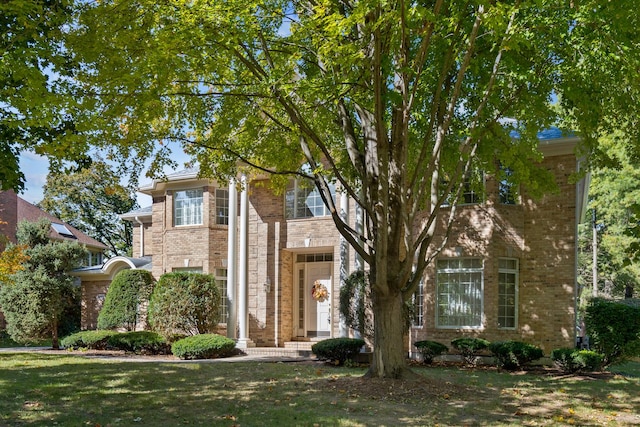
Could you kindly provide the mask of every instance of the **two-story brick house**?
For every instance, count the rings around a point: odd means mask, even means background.
[[[292,181],[284,196],[275,195],[260,177],[250,179],[248,185],[238,193],[235,185],[221,187],[214,181],[198,178],[196,171],[186,170],[140,188],[141,192],[153,197],[152,207],[122,215],[134,225],[134,255],[136,259],[151,257],[151,270],[156,278],[169,271],[199,271],[215,275],[227,295],[225,312],[228,335],[238,339],[239,346],[283,347],[286,342],[341,336],[349,333],[341,323],[338,308],[340,281],[360,266],[354,252],[342,240],[316,191]],[[579,165],[574,150],[578,139],[553,134],[541,137],[540,148],[544,155],[543,165],[555,175],[560,192],[537,201],[527,197],[525,191],[516,196],[491,176],[485,176],[486,197],[481,200],[472,194],[466,195],[447,246],[426,274],[416,299],[416,315],[408,340],[432,339],[444,342],[463,335],[480,336],[490,340],[517,339],[539,344],[547,351],[557,347],[573,345],[575,337],[576,243],[577,225],[582,215],[586,191],[585,178],[574,184],[572,178]],[[352,200],[338,193],[337,204],[354,228],[359,214]],[[329,298],[321,302],[311,298],[311,287],[319,282],[329,290]],[[106,292],[106,284],[96,287],[86,286],[87,298]],[[85,318],[96,319],[97,305]]]

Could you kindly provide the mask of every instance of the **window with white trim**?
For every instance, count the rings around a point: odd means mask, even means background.
[[[519,268],[517,259],[505,258],[499,258],[498,288],[498,328],[513,329],[517,327],[517,309]]]
[[[440,328],[481,328],[483,317],[483,260],[476,258],[454,258],[452,259],[441,259],[437,261],[437,293],[436,316],[436,326]]]
[[[513,171],[510,168],[501,166],[499,179],[500,178],[498,190],[499,196],[499,203],[509,205],[514,205],[518,204],[519,197],[518,194],[518,186],[512,182]]]
[[[221,301],[220,318],[222,323],[227,323],[228,319],[228,312],[229,302],[227,292],[227,268],[216,268],[215,271],[215,279],[216,283],[219,287],[221,294]]]
[[[304,218],[308,218],[326,216],[331,215],[328,209],[325,205],[318,189],[311,182],[295,179],[288,187],[285,194],[285,214],[287,219]],[[332,198],[335,200],[335,185],[330,183],[329,186]]]
[[[194,189],[190,190],[176,191],[174,194],[174,226],[203,225],[203,189]]]
[[[226,189],[215,189],[216,215],[216,224],[221,225],[229,225],[229,191]]]

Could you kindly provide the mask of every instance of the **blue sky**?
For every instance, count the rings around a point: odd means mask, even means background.
[[[23,152],[20,156],[20,170],[24,173],[26,181],[24,190],[20,197],[29,202],[34,204],[40,202],[43,198],[43,188],[46,183],[46,179],[48,172],[48,161],[45,157],[29,152]],[[189,159],[181,150],[174,153],[178,166],[177,170],[183,169],[185,161]],[[151,197],[137,192],[138,200],[138,204],[143,207],[151,205]],[[140,177],[140,185],[148,183],[149,179],[145,177]],[[168,174],[176,170],[168,169],[164,172]]]

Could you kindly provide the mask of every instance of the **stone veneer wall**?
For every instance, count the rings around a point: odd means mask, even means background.
[[[97,319],[104,300],[100,301],[98,299],[98,295],[106,295],[111,280],[104,281],[83,281],[82,285],[81,304],[81,321],[82,329],[91,330],[97,329]]]

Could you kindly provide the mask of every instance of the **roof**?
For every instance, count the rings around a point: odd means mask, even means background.
[[[50,233],[50,238],[60,241],[66,240],[71,241],[75,241],[88,247],[93,249],[106,250],[107,246],[77,229],[69,224],[46,212],[34,205],[17,196],[17,221],[24,221],[35,222],[43,218],[51,222],[52,225]]]
[[[121,220],[122,219],[129,220],[133,220],[137,217],[151,217],[152,213],[152,205],[149,205],[149,206],[134,210],[125,213],[120,215]]]
[[[161,179],[155,179],[150,183],[143,185],[138,188],[138,191],[144,194],[150,194],[150,192],[156,190],[158,186],[158,184],[185,180],[193,180],[199,178],[199,169],[195,167],[191,167],[167,175]]]
[[[81,277],[83,281],[112,280],[116,273],[124,269],[138,269],[151,271],[152,265],[152,258],[147,256],[147,257],[136,258],[121,256],[117,256],[107,260],[103,265],[85,267],[76,269],[70,273],[75,276]]]

